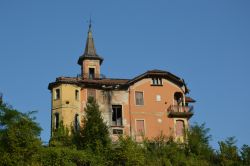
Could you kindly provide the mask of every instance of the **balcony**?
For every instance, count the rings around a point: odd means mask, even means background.
[[[168,117],[173,118],[188,118],[188,119],[192,117],[193,115],[193,111],[192,113],[193,107],[194,106],[182,106],[176,105],[172,105],[168,108],[167,113],[168,111]]]
[[[89,79],[93,80],[96,79],[102,79],[106,78],[105,75],[101,74],[94,74],[84,73],[82,74],[77,74],[77,78]]]

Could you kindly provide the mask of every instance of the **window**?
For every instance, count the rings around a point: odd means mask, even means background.
[[[180,92],[175,92],[174,97],[174,104],[180,106],[184,105],[183,104],[183,94]]]
[[[87,97],[90,98],[88,97],[93,97],[95,100],[96,96],[96,90],[94,89],[88,89],[87,92]]]
[[[60,89],[56,89],[55,92],[55,100],[60,99]]]
[[[176,123],[176,135],[177,137],[184,136],[184,128],[185,130],[184,125],[184,121],[182,120],[177,120]]]
[[[137,105],[144,105],[143,92],[135,92],[136,104]]]
[[[162,84],[162,79],[160,78],[152,78],[152,85],[161,86]]]
[[[112,105],[112,126],[122,126],[122,106],[120,105]]]
[[[156,101],[161,101],[161,96],[160,95],[156,95]]]
[[[113,134],[117,134],[118,135],[123,134],[123,130],[121,129],[113,129]]]
[[[80,127],[79,115],[77,114],[75,115],[74,124],[75,130],[78,131]]]
[[[145,131],[144,120],[136,120],[136,129],[137,135],[144,135],[145,133]]]
[[[59,113],[55,113],[55,129],[58,129],[59,127]]]
[[[89,79],[94,79],[95,77],[95,69],[93,68],[89,68]]]
[[[79,90],[75,90],[75,100],[79,100]]]

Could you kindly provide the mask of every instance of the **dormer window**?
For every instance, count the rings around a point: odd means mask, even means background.
[[[94,79],[95,77],[95,69],[93,68],[89,68],[89,79]]]
[[[162,86],[162,78],[152,78],[152,85],[157,86]]]

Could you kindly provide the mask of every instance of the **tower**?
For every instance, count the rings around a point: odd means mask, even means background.
[[[78,64],[81,65],[81,75],[83,79],[100,79],[100,67],[103,61],[103,58],[98,55],[95,48],[93,36],[92,37],[91,20],[90,22],[88,32],[88,34],[85,49],[84,53],[80,56],[78,60]]]

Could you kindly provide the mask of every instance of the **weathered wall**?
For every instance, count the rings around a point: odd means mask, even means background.
[[[80,91],[81,91],[80,87],[74,85],[68,84],[60,84],[62,85],[53,88],[52,91],[52,96],[53,94],[52,101],[52,129],[56,128],[55,127],[55,113],[59,113],[59,118],[60,122],[62,120],[65,126],[66,126],[70,129],[71,127],[74,123],[75,115],[77,114],[81,115],[82,113],[80,110],[80,106],[81,96]],[[56,89],[60,89],[60,99],[55,99],[55,93]],[[75,91],[78,90],[79,92],[79,97],[77,100],[75,97]]]
[[[100,76],[100,72],[101,74],[100,69],[100,61],[98,60],[84,60],[83,62],[82,69],[82,73],[84,76],[84,78],[88,78],[89,67],[90,68],[94,68],[95,70],[95,74],[96,78],[99,78]]]
[[[99,108],[102,113],[103,118],[106,123],[110,128],[110,132],[112,136],[113,139],[117,139],[115,135],[112,135],[112,129],[117,128],[122,129],[124,133],[128,135],[130,134],[129,131],[130,126],[129,115],[128,95],[128,91],[112,90],[96,90],[96,99],[99,105]],[[112,105],[121,105],[122,107],[122,114],[123,120],[122,118],[123,126],[112,126]],[[81,102],[82,104],[83,111],[86,106],[86,104],[88,96],[88,89],[82,89],[82,95],[83,97]]]
[[[179,92],[183,93],[182,89],[171,82],[165,79],[162,80],[163,82],[162,86],[152,86],[152,79],[148,78],[149,79],[144,79],[138,82],[131,86],[129,90],[130,92],[130,102],[132,122],[132,134],[139,142],[141,139],[141,133],[136,133],[136,120],[144,120],[145,132],[145,137],[152,138],[160,135],[161,133],[167,136],[175,136],[175,124],[174,126],[175,118],[169,118],[167,112],[168,107],[174,103],[174,93]],[[143,92],[144,100],[144,105],[136,105],[135,96],[136,91]],[[156,101],[156,96],[159,95],[161,99],[160,101]]]
[[[183,120],[186,128],[188,127],[188,120],[185,118],[169,118],[168,115],[167,110],[169,106],[175,104],[174,99],[174,93],[179,92],[183,94],[183,89],[165,79],[162,80],[162,86],[152,86],[152,80],[148,78],[140,81],[134,84],[127,90],[95,90],[95,96],[104,120],[110,128],[111,136],[113,140],[117,140],[117,135],[112,134],[113,129],[122,129],[124,134],[134,137],[138,141],[142,140],[141,133],[136,132],[137,127],[136,124],[136,120],[144,120],[145,132],[145,137],[150,139],[160,135],[161,133],[167,136],[172,136],[179,140],[183,140],[183,137],[176,138],[175,131],[176,133],[176,120]],[[80,123],[84,115],[84,109],[86,106],[88,95],[88,89],[69,84],[63,84],[52,89],[52,129],[54,129],[54,114],[58,113],[66,126],[70,128],[74,123],[74,119],[76,114],[80,115]],[[122,105],[122,126],[112,126],[112,105]],[[136,91],[143,92],[144,105],[136,105],[135,96]],[[55,100],[55,89],[60,89],[61,95],[60,99]],[[79,100],[75,100],[75,90],[79,90]],[[156,96],[160,96],[160,101],[156,101]]]

